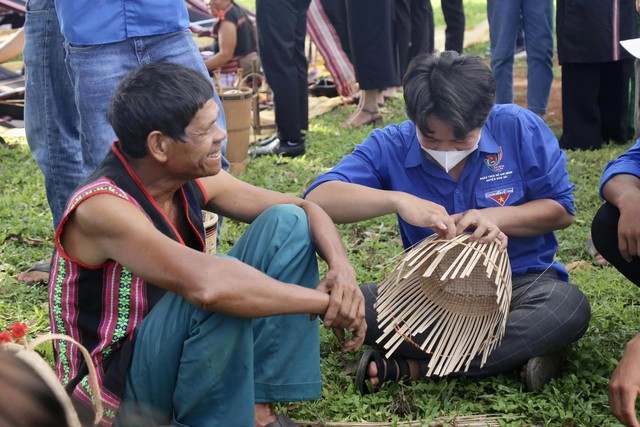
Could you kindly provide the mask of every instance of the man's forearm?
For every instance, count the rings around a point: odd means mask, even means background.
[[[640,179],[634,175],[626,174],[619,174],[614,176],[608,181],[607,181],[602,190],[605,200],[620,209],[624,208],[625,204],[629,203],[636,204],[639,199],[640,201]]]

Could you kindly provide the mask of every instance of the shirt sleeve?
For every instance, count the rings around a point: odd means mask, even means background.
[[[319,176],[306,191],[303,197],[306,197],[308,193],[323,183],[330,181],[339,181],[361,185],[376,189],[385,189],[386,175],[387,166],[382,161],[385,157],[387,149],[385,142],[390,140],[390,127],[375,130],[360,144],[356,147],[352,153],[346,156],[334,167],[330,171]]]
[[[628,174],[636,176],[640,179],[640,139],[638,139],[635,144],[618,158],[609,162],[605,168],[600,183],[600,187],[599,189],[600,195],[604,200],[603,191],[604,184],[614,176],[620,174]]]
[[[567,168],[567,156],[559,147],[558,140],[543,120],[533,113],[523,109],[519,115],[521,126],[521,149],[520,158],[525,185],[526,196],[527,200],[552,199],[562,205],[571,215],[575,215],[573,191],[575,186],[570,180]]]

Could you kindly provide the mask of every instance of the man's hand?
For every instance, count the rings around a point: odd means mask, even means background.
[[[481,243],[490,243],[497,239],[500,243],[499,250],[505,250],[507,246],[508,240],[507,236],[502,232],[496,224],[483,214],[482,210],[472,209],[464,212],[452,215],[456,225],[456,235],[460,234],[470,228],[474,228],[471,238],[473,241],[477,241]]]
[[[618,224],[618,241],[620,254],[627,262],[631,262],[633,257],[640,257],[640,223],[637,221],[640,216],[640,194],[637,193],[634,195],[639,197],[628,197],[624,204],[620,206],[620,216]]]
[[[418,227],[427,227],[431,228],[441,237],[448,239],[453,239],[456,235],[456,228],[455,223],[452,218],[446,211],[444,207],[435,203],[404,193],[400,193],[398,201],[396,203],[396,210],[399,216],[403,218],[406,222]]]
[[[329,306],[323,317],[324,326],[332,329],[337,338],[341,341],[345,341],[345,329],[352,332],[352,336],[343,344],[343,351],[358,350],[363,343],[366,329],[364,297],[356,281],[355,272],[350,263],[342,266],[331,268],[316,289],[328,293],[330,297]]]
[[[623,357],[612,376],[609,387],[609,399],[610,409],[613,415],[623,424],[628,427],[640,427],[636,414],[635,405],[637,397],[640,392],[640,333],[628,343]]]

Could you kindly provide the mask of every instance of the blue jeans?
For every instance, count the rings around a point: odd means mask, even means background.
[[[285,402],[318,399],[321,391],[318,320],[310,321],[308,314],[286,315],[255,319],[243,319],[218,313],[199,310],[176,294],[167,293],[146,317],[137,330],[133,359],[127,378],[124,402],[146,407],[144,413],[162,423],[171,420],[176,425],[203,426],[254,426],[254,402]],[[294,205],[278,205],[267,210],[256,219],[232,249],[230,255],[284,282],[315,288],[319,282],[316,256],[310,238],[306,213]]]
[[[102,161],[116,137],[107,118],[107,114],[112,96],[119,81],[133,70],[150,63],[171,62],[182,64],[201,72],[209,79],[208,73],[198,49],[193,40],[191,31],[187,29],[181,31],[162,35],[130,38],[121,42],[87,46],[76,46],[66,43],[68,70],[74,85],[74,97],[79,111],[83,156],[88,167],[92,170]],[[219,98],[215,93],[214,98],[221,112],[217,123],[226,130],[226,121]],[[223,143],[223,151],[227,142],[226,137]]]
[[[25,97],[25,129],[28,143],[33,156],[44,175],[44,180],[48,202],[52,213],[54,229],[60,223],[68,198],[79,183],[90,171],[84,167],[78,127],[78,117],[73,97],[73,89],[65,67],[64,40],[60,30],[53,0],[29,0],[27,4],[26,22],[24,31],[25,43],[23,54],[25,69],[26,90]]]
[[[487,13],[490,31],[491,67],[496,81],[497,97],[497,104],[512,103],[514,99],[513,88],[513,66],[515,45],[519,24],[521,17],[525,38],[525,47],[527,55],[527,108],[538,114],[546,113],[553,76],[553,32],[554,6],[552,0],[487,0]]]

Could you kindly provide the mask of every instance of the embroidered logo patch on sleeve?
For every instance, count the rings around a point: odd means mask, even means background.
[[[504,206],[511,193],[515,192],[513,188],[503,189],[489,192],[485,193],[485,198],[490,198],[500,205],[500,206]]]

